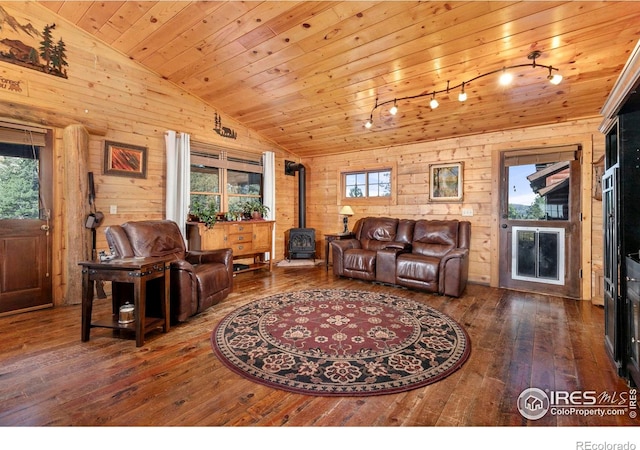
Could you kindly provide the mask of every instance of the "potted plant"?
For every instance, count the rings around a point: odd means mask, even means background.
[[[205,224],[207,228],[211,228],[215,225],[217,218],[218,212],[217,212],[215,203],[211,201],[206,204],[199,200],[195,200],[190,206],[189,216],[189,220],[200,222]]]
[[[265,205],[258,199],[249,199],[242,204],[244,215],[255,220],[263,219],[265,215],[269,213],[269,208]]]

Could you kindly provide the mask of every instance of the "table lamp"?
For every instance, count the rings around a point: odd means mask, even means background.
[[[343,215],[345,217],[343,218],[344,228],[343,233],[349,233],[348,224],[348,217],[353,215],[354,213],[351,207],[349,206],[343,206],[340,211],[339,214]]]

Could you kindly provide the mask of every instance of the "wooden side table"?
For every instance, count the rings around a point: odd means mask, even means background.
[[[168,332],[170,328],[170,258],[124,258],[107,261],[83,261],[78,264],[82,267],[82,323],[81,338],[84,343],[89,340],[91,327],[97,327],[110,328],[116,330],[129,330],[135,332],[136,346],[143,346],[145,333],[154,329],[161,328],[164,332]],[[92,321],[94,286],[96,281],[107,281],[133,284],[134,308],[134,323],[119,323],[119,310],[114,300],[111,319]],[[159,289],[160,293],[159,299],[162,318],[146,317],[147,282],[159,278],[163,279],[163,289]]]
[[[343,233],[325,234],[325,265],[326,271],[328,271],[329,263],[329,256],[330,242],[337,240],[351,239],[355,237],[355,233],[349,232],[347,233]]]

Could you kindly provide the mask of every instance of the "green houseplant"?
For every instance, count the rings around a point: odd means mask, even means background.
[[[269,211],[269,207],[265,206],[259,199],[253,198],[255,199],[249,199],[242,203],[242,210],[246,217],[255,219],[259,219],[263,218]]]
[[[208,227],[206,228],[211,228],[215,225],[217,218],[218,212],[217,212],[215,203],[212,201],[204,203],[200,200],[195,200],[190,206],[189,215],[189,219],[195,221],[203,223]]]

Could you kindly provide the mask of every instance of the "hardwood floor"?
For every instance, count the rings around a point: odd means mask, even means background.
[[[536,421],[525,420],[516,408],[516,399],[525,388],[627,393],[630,388],[618,377],[606,355],[603,342],[603,309],[585,302],[470,285],[462,298],[455,299],[366,282],[336,278],[322,266],[314,268],[277,268],[272,272],[247,273],[236,276],[235,292],[224,301],[186,323],[174,326],[168,334],[150,333],[143,347],[136,348],[134,340],[114,338],[110,329],[92,329],[90,342],[80,342],[80,305],[63,307],[0,318],[0,426],[11,426],[246,426],[592,426],[638,425],[638,420],[623,416],[548,415]],[[408,392],[363,398],[317,397],[293,394],[251,382],[225,368],[211,350],[210,335],[217,322],[239,305],[267,295],[289,290],[323,287],[370,290],[393,293],[425,303],[453,317],[467,329],[472,345],[471,356],[461,369],[437,383]],[[109,312],[109,299],[95,301],[96,314]]]

